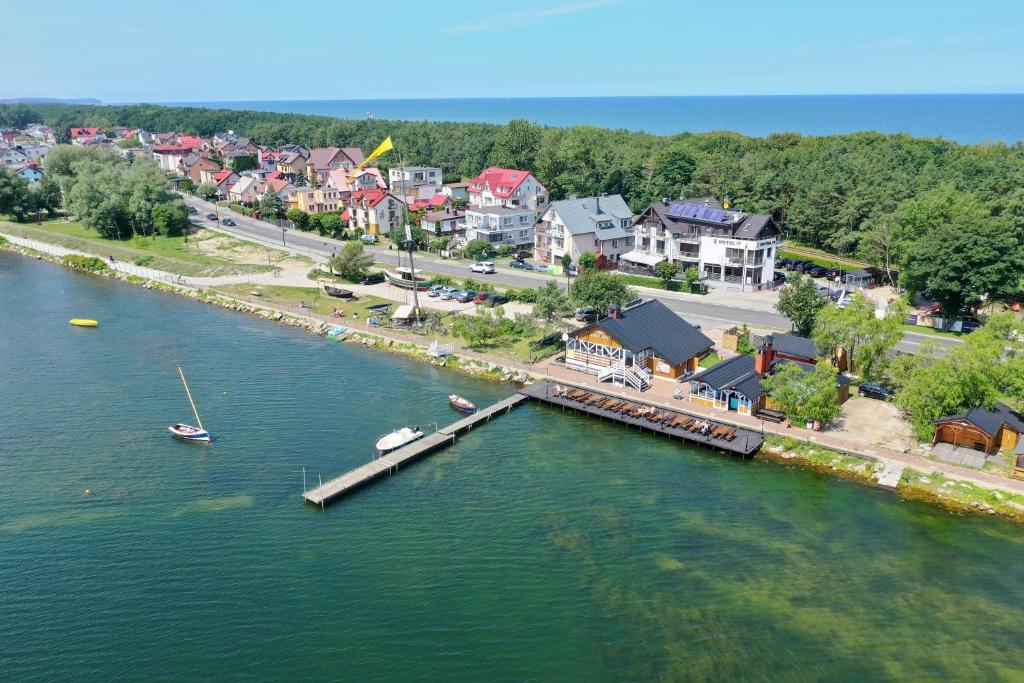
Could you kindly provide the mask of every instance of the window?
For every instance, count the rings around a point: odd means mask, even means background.
[[[620,227],[625,228],[627,228],[630,224],[630,219],[621,219],[620,223]]]
[[[527,230],[520,230],[519,233],[519,237],[521,238],[525,238],[529,235]]]
[[[618,240],[616,239],[617,240],[612,240],[612,248],[618,248]]]
[[[529,216],[527,215],[521,215],[519,220],[520,224],[527,224],[529,221]]]

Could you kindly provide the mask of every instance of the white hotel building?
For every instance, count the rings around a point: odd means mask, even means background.
[[[754,291],[773,286],[774,268],[778,250],[782,243],[781,230],[770,216],[753,214],[722,207],[713,199],[664,201],[650,205],[636,220],[633,227],[635,241],[633,250],[619,257],[619,271],[651,275],[657,263],[666,260],[680,263],[680,273],[693,266],[700,271],[702,280],[709,286],[748,291]]]

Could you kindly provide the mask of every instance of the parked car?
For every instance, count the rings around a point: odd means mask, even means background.
[[[817,295],[823,297],[829,297],[830,292],[828,286],[819,286],[816,290]]]
[[[440,295],[441,300],[456,300],[461,295],[463,290],[456,288],[453,287],[449,288],[445,288]]]
[[[363,234],[360,239],[365,243],[372,244],[378,242],[379,240],[378,236],[373,234]]]
[[[580,322],[596,322],[599,316],[599,312],[595,309],[591,309],[576,309],[575,315],[575,319]]]
[[[817,278],[825,277],[826,273],[826,269],[820,266],[812,266],[806,270],[807,274],[808,274],[812,277]]]
[[[237,224],[230,218],[227,218],[223,219],[222,224],[228,226],[234,226]]]
[[[841,288],[839,289],[833,290],[829,293],[829,297],[833,302],[837,302],[842,299],[850,293],[846,290]]]
[[[859,396],[864,397],[887,401],[892,401],[894,397],[894,392],[890,389],[877,383],[871,382],[864,382],[858,389]]]
[[[492,274],[496,273],[495,263],[485,261],[473,263],[470,267],[471,272],[486,274]]]
[[[787,277],[785,273],[780,271],[774,271],[773,281],[776,283],[782,283],[786,281]]]
[[[784,268],[788,271],[798,271],[804,262],[799,260],[794,259],[792,260],[787,260]]]
[[[531,264],[525,261],[519,260],[514,260],[509,263],[509,267],[517,269],[527,270],[532,271],[536,268]]]
[[[476,297],[477,293],[472,290],[460,290],[458,294],[454,299],[460,303],[468,303]]]
[[[484,302],[491,294],[487,292],[478,292],[472,299],[473,304],[480,304]]]
[[[191,214],[195,214],[199,212],[198,211],[196,207],[190,205],[190,206],[187,207],[187,213]]]
[[[217,221],[219,216],[215,213],[209,213],[205,215],[207,219],[213,221]]]
[[[363,276],[361,280],[361,284],[365,285],[369,285],[381,283],[385,281],[385,275],[381,272],[372,272],[374,273],[369,273]]]
[[[429,288],[426,292],[428,297],[438,297],[442,292],[445,288],[443,285],[434,285]]]
[[[826,275],[829,279],[834,281],[837,279],[841,280],[845,273],[841,268],[830,268],[826,270]]]
[[[501,305],[508,303],[509,299],[505,296],[498,294],[490,294],[486,299],[484,303],[489,306],[493,307]]]

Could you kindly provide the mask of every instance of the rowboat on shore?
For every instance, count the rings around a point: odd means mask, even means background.
[[[197,427],[182,423],[177,423],[169,427],[168,430],[174,438],[185,442],[208,443],[212,441],[210,434],[203,426],[182,369],[179,365],[178,371],[197,422],[199,426]]]
[[[417,427],[403,427],[379,438],[375,445],[381,455],[385,454],[415,441],[423,437],[424,433]]]
[[[353,298],[353,291],[324,284],[324,291],[330,296],[340,298]]]
[[[477,411],[477,407],[470,401],[456,394],[452,394],[448,396],[451,406],[461,412],[469,414],[475,413]]]
[[[406,289],[413,289],[414,287],[419,291],[426,291],[433,283],[432,279],[419,275],[415,275],[411,269],[406,267],[397,267],[394,272],[384,271],[386,277],[391,284]]]
[[[77,318],[69,319],[69,323],[73,326],[95,328],[99,326],[99,322],[95,320],[89,319]]]

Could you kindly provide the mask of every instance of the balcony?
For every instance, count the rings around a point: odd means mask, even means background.
[[[692,244],[700,244],[700,237],[701,237],[699,233],[684,233],[680,234],[674,235],[674,237],[677,241],[681,243]]]

